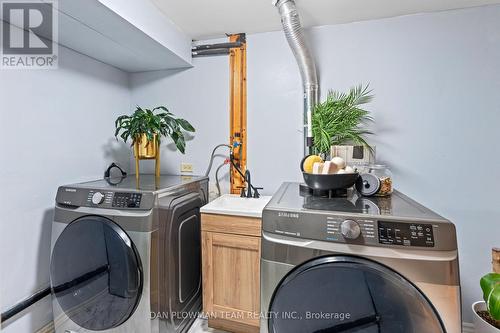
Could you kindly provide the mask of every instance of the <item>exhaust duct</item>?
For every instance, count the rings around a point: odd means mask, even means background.
[[[304,155],[311,154],[313,145],[312,122],[312,115],[313,109],[319,98],[319,87],[315,63],[306,41],[294,0],[274,0],[272,4],[277,7],[279,11],[284,32],[289,45],[297,61],[303,83],[304,95]]]

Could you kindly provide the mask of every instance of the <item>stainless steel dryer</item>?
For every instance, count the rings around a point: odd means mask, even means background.
[[[88,332],[132,333],[187,332],[201,306],[200,214],[199,210],[208,200],[208,180],[204,178],[176,176],[163,176],[157,180],[151,175],[142,175],[138,185],[133,177],[97,181],[61,186],[57,191],[55,214],[52,230],[52,239],[50,271],[55,329],[56,333]]]
[[[261,321],[261,333],[314,333],[345,332],[368,333],[376,332],[389,333],[461,333],[461,319],[459,273],[455,227],[452,223],[400,193],[396,191],[391,197],[379,198],[364,198],[351,191],[346,197],[329,198],[300,192],[299,183],[284,183],[263,211],[263,230],[261,260],[261,309],[269,315]]]

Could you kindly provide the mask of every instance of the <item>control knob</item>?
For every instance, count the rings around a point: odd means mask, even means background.
[[[360,226],[359,225],[356,221],[352,220],[346,220],[342,222],[341,227],[341,234],[347,239],[352,239],[352,240],[356,239],[360,236],[361,232]]]
[[[91,199],[93,204],[97,205],[102,203],[103,202],[105,197],[103,193],[99,192],[97,192],[93,194],[92,199]]]

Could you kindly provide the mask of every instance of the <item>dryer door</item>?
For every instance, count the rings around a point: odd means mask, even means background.
[[[201,306],[201,246],[200,209],[202,202],[198,193],[185,193],[181,195],[162,198],[160,204],[161,209],[160,216],[162,235],[162,246],[160,254],[160,263],[166,263],[162,267],[161,284],[161,312],[170,314],[169,323],[172,332],[181,331],[197,314]]]
[[[291,271],[280,283],[276,289],[270,303],[268,326],[269,332],[278,333],[319,333],[342,332],[371,333],[440,333],[445,331],[438,315],[428,299],[411,283],[403,277],[389,268],[372,261],[356,257],[344,256],[332,256],[320,258],[307,262]]]
[[[116,327],[124,322],[131,316],[140,300],[143,279],[140,258],[130,238],[117,224],[106,218],[98,216],[85,216],[74,221],[67,226],[58,238],[54,246],[52,253],[50,270],[52,291],[60,306],[67,316],[79,326],[91,330],[99,331]]]

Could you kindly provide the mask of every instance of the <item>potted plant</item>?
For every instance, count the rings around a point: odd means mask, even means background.
[[[117,118],[115,122],[116,131],[115,136],[118,140],[118,135],[125,142],[132,138],[132,145],[134,148],[134,154],[136,161],[136,178],[139,174],[139,160],[144,159],[156,159],[156,175],[159,176],[160,165],[159,160],[160,151],[159,148],[162,136],[168,137],[172,139],[177,149],[183,154],[185,153],[186,141],[183,131],[192,132],[196,132],[193,127],[186,119],[176,118],[165,106],[159,106],[151,110],[138,107],[132,115],[123,115]]]
[[[481,278],[480,285],[483,292],[483,297],[484,301],[477,302],[472,305],[474,318],[475,332],[478,333],[500,333],[500,255],[500,249],[493,249],[493,259],[494,273],[487,274]]]
[[[373,148],[369,145],[365,139],[366,135],[373,134],[366,127],[367,123],[373,120],[368,111],[361,106],[368,103],[374,98],[368,85],[364,86],[360,85],[350,89],[348,93],[344,93],[336,91],[330,90],[325,101],[320,103],[316,104],[312,118],[312,126],[314,142],[314,153],[326,158],[329,155],[336,156],[343,155],[338,152],[337,146],[346,146],[351,153],[359,146],[373,156]],[[341,156],[343,157],[349,161],[349,157]]]

